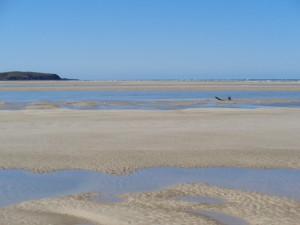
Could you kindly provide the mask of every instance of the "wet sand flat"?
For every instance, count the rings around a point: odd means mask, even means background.
[[[199,109],[162,111],[126,110],[82,110],[44,109],[31,109],[11,111],[6,110],[0,111],[0,168],[21,168],[41,172],[66,169],[84,169],[116,174],[126,174],[138,169],[152,167],[241,167],[264,168],[300,168],[300,109],[282,109],[278,108],[260,109]],[[99,225],[103,224],[114,225],[184,224],[215,225],[221,224],[256,225],[296,225],[300,219],[300,205],[298,201],[283,197],[278,197],[265,194],[213,186],[199,183],[195,184],[181,184],[160,190],[123,194],[119,196],[123,201],[111,202],[101,202],[94,193],[84,193],[76,195],[33,200],[11,205],[0,209],[0,225],[42,225],[46,224],[59,225]],[[185,200],[198,197],[203,200],[217,199],[218,201],[203,201],[195,202]]]
[[[104,203],[93,201],[93,193],[73,196],[68,196],[60,198],[46,199],[21,203],[17,205],[0,209],[0,214],[1,222],[7,225],[32,224],[36,225],[49,224],[58,225],[81,224],[85,221],[88,221],[83,224],[90,224],[125,225],[134,224],[147,225],[152,224],[163,225],[167,224],[208,225],[247,225],[293,225],[298,224],[300,217],[300,206],[299,202],[294,201],[282,198],[268,196],[257,193],[226,189],[200,184],[190,184],[186,185],[179,185],[171,188],[156,192],[141,193],[124,195],[121,203]],[[223,201],[218,204],[200,203],[196,204],[191,202],[181,201],[180,198],[185,196],[196,196],[222,199]]]
[[[210,91],[208,90],[217,91],[224,91],[228,90],[233,91],[242,91],[246,90],[259,91],[300,91],[300,82],[294,81],[283,82],[281,81],[272,82],[264,81],[228,81],[224,82],[220,81],[12,81],[0,81],[0,92],[3,91]]]
[[[141,168],[170,166],[175,167],[244,167],[267,168],[300,168],[300,109],[209,109],[158,111],[126,110],[117,111],[93,110],[45,110],[0,111],[0,124],[1,128],[0,137],[0,168],[22,168],[37,171],[46,171],[66,169],[85,169],[111,173],[124,174]]]

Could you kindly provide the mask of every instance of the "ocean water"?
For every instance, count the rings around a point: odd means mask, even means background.
[[[62,108],[77,109],[164,109],[181,109],[190,108],[213,107],[245,108],[268,107],[300,107],[300,92],[294,91],[46,91],[40,92],[30,91],[20,92],[2,91],[0,94],[0,103],[2,103],[1,109],[22,109],[29,105],[36,104],[54,104],[58,107]],[[214,96],[224,99],[226,101],[217,101]],[[231,101],[226,100],[231,97]],[[76,104],[78,103],[88,103],[86,104]]]

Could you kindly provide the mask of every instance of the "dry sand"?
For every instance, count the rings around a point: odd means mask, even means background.
[[[290,200],[282,198],[268,196],[255,193],[244,192],[198,184],[191,184],[189,185],[182,185],[162,191],[149,193],[130,194],[124,197],[124,201],[119,203],[103,203],[94,201],[92,198],[83,196],[72,196],[55,199],[47,199],[22,203],[15,206],[0,209],[0,213],[1,225],[39,225],[50,224],[54,225],[89,224],[99,225],[103,224],[108,225],[148,225],[152,224],[159,225],[167,225],[172,224],[177,225],[188,224],[211,225],[221,225],[222,222],[206,216],[199,215],[202,211],[221,213],[243,219],[248,225],[295,225],[299,224],[300,218],[300,203]],[[223,199],[225,202],[218,204],[206,204],[185,202],[178,199],[182,196],[205,196]]]
[[[262,81],[258,82],[252,81],[244,81],[240,82],[234,81],[230,82],[202,81],[192,81],[194,82],[186,81],[12,81],[0,81],[0,92],[3,91],[133,91],[137,90],[146,91],[196,91],[207,90],[214,91],[218,90],[220,91],[225,90],[236,91],[240,90],[242,91],[246,90],[253,91],[300,91],[300,82],[272,82]]]
[[[257,109],[253,110],[239,109],[212,109],[161,111],[124,110],[120,111],[97,111],[63,110],[59,109],[49,110],[0,111],[0,144],[0,168],[23,168],[35,171],[45,171],[67,169],[83,169],[122,174],[142,168],[170,166],[177,167],[223,167],[300,168],[300,109]]]

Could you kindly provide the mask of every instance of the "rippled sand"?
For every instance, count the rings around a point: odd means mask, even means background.
[[[22,203],[18,205],[2,209],[0,209],[0,216],[2,224],[11,225],[27,224],[34,225],[51,224],[55,225],[70,224],[89,224],[123,225],[133,224],[145,225],[154,224],[160,225],[173,224],[189,224],[210,225],[223,224],[222,217],[217,219],[201,214],[201,212],[206,212],[222,214],[236,218],[244,222],[244,224],[257,225],[295,225],[299,223],[300,219],[300,203],[291,200],[254,193],[219,188],[201,184],[191,184],[189,185],[182,185],[157,192],[132,194],[123,196],[123,201],[118,203],[102,203],[94,200],[93,194],[86,194],[55,199],[47,199],[36,201]],[[222,203],[217,204],[197,203],[182,201],[178,198],[182,196],[203,196],[223,199]]]
[[[141,168],[170,166],[177,167],[245,167],[270,168],[300,168],[300,109],[209,109],[158,111],[126,110],[117,111],[77,110],[61,110],[43,103],[34,105],[30,109],[14,111],[0,110],[0,168],[23,168],[35,171],[47,171],[65,169],[86,169],[110,173],[125,174]],[[123,202],[111,204],[95,201],[92,194],[26,202],[13,206],[0,209],[0,225],[40,225],[49,224],[58,225],[109,224],[113,225],[142,224],[222,224],[222,222],[200,213],[204,211],[222,213],[234,217],[241,218],[251,225],[297,225],[300,220],[300,203],[287,199],[196,184],[179,186],[158,192],[133,194],[126,195]],[[180,201],[181,196],[196,196],[224,199],[221,204],[196,204],[192,202]]]

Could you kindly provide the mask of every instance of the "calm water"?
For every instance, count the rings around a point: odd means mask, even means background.
[[[207,217],[217,221],[224,225],[248,225],[248,223],[244,220],[240,218],[235,217],[221,213],[217,212],[207,211],[189,211],[189,213],[190,213],[197,216],[204,217],[202,216]]]
[[[195,108],[202,107],[239,107],[243,108],[260,107],[300,107],[300,92],[278,91],[176,91],[178,92],[170,91],[64,91],[42,92],[36,92],[0,92],[0,102],[6,103],[6,107],[2,107],[2,109],[20,109],[29,104],[42,102],[51,103],[55,103],[58,107],[84,109],[169,109]],[[72,102],[93,102],[93,105],[77,106],[66,104]],[[216,101],[215,96],[226,99],[230,96],[233,101]]]
[[[178,184],[189,183],[206,183],[221,187],[238,189],[246,191],[253,191],[295,199],[300,201],[300,170],[282,169],[251,169],[229,168],[207,168],[195,169],[173,168],[154,168],[142,170],[127,176],[119,176],[87,171],[64,171],[42,174],[37,174],[21,170],[4,170],[0,171],[0,206],[6,206],[24,201],[49,197],[54,197],[87,192],[99,192],[109,200],[116,201],[117,195],[126,193],[155,191],[164,188]],[[205,201],[213,201],[211,200],[205,199]]]
[[[234,99],[300,99],[300,92],[278,91],[175,91],[106,91],[57,91],[33,92],[27,91],[25,92],[0,92],[0,98],[2,101],[13,102],[22,102],[45,101],[143,101],[166,100],[184,100],[207,99],[213,98],[217,96],[225,98],[230,96]]]

